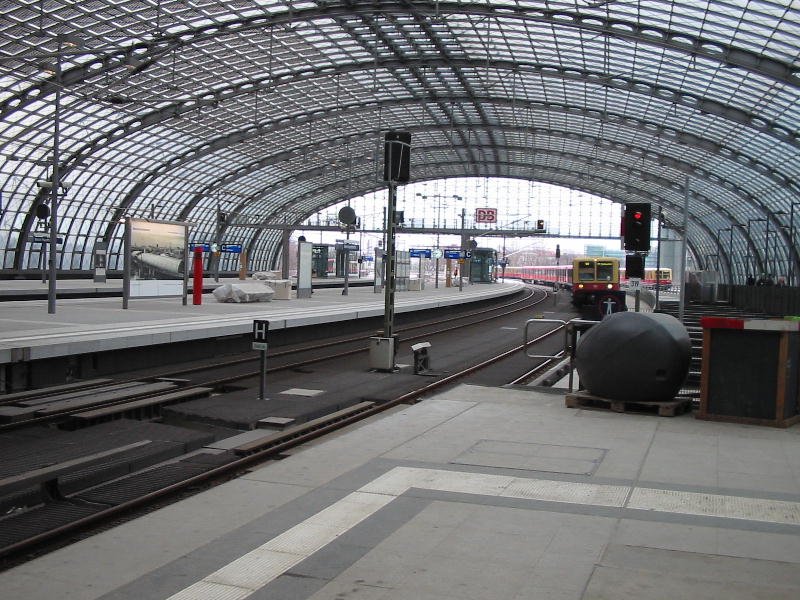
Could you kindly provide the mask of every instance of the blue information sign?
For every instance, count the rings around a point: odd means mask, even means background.
[[[34,235],[30,241],[33,243],[41,243],[39,244],[45,243],[45,244],[50,242],[50,238],[49,235]],[[63,244],[63,237],[56,237],[56,244]]]
[[[412,248],[408,251],[411,258],[426,258],[431,259],[432,254],[430,249],[418,249]]]
[[[195,248],[199,248],[204,252],[209,252],[211,251],[211,247],[210,243],[198,243],[194,244],[189,244],[189,249],[192,253],[195,249]]]
[[[242,248],[241,244],[221,244],[221,251],[224,252],[234,253],[238,254],[242,252]]]
[[[444,258],[449,259],[462,259],[462,254],[461,250],[444,249]]]

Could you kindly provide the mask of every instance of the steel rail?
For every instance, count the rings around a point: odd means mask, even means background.
[[[557,333],[563,326],[544,333],[527,344],[522,344],[459,371],[416,390],[398,396],[386,402],[374,405],[360,412],[337,418],[329,422],[321,422],[306,430],[301,426],[286,432],[286,438],[268,444],[265,448],[226,464],[209,470],[109,508],[0,549],[0,558],[10,557],[43,543],[52,541],[98,525],[187,489],[222,477],[229,478],[233,473],[269,460],[286,451],[360,421],[379,414],[399,405],[419,402],[426,395],[500,361],[522,350],[528,345],[539,342]]]
[[[507,311],[486,317],[486,312],[475,311],[437,321],[422,323],[407,327],[402,331],[408,331],[443,323],[463,321],[471,317],[480,316],[480,323],[525,310],[545,300],[547,295],[530,303],[531,299],[535,297],[535,289],[528,296],[510,303],[489,309],[490,312],[503,310]],[[313,358],[304,359],[296,362],[273,366],[267,369],[267,373],[271,373],[300,368],[309,365],[366,352],[368,348],[360,347],[354,349]],[[67,409],[47,415],[0,425],[0,432],[19,429],[28,426],[49,423],[89,409],[87,406],[80,409]],[[267,358],[274,358],[367,340],[370,335],[365,335],[333,341],[272,354]],[[256,361],[258,357],[246,358],[205,365],[188,370],[178,370],[159,374],[154,377],[168,377],[192,372],[213,370]],[[186,390],[204,387],[216,387],[259,376],[259,370],[235,375],[229,375],[220,379],[204,381],[181,389]],[[463,327],[462,324],[453,326],[405,338],[406,341],[443,333]],[[116,406],[123,406],[132,400],[122,398],[91,406],[91,410]],[[147,395],[137,396],[137,400],[156,396],[165,392],[155,392]],[[505,310],[510,307],[517,307],[510,310]],[[137,377],[129,381],[137,381]]]

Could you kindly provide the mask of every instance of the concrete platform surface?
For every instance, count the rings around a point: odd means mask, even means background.
[[[183,306],[181,298],[132,298],[128,309],[122,310],[122,298],[65,299],[57,301],[55,314],[48,314],[46,300],[12,301],[0,303],[0,364],[23,360],[30,360],[241,334],[252,331],[253,319],[268,319],[271,330],[384,315],[384,293],[374,293],[372,287],[350,288],[348,296],[343,296],[340,289],[317,289],[309,299],[276,300],[248,304],[220,303],[210,294],[204,294],[201,305],[194,306],[190,297],[188,306]],[[425,291],[397,292],[395,298],[395,312],[399,313],[459,304],[511,294],[521,289],[522,283],[508,283],[467,285],[460,293],[457,287],[426,287]]]
[[[123,281],[121,277],[108,278],[105,282],[96,282],[89,278],[59,279],[56,286],[57,298],[74,296],[122,294],[123,288]],[[49,284],[38,279],[0,279],[0,300],[22,296],[37,296],[46,298],[49,290]],[[211,277],[204,277],[203,282],[203,289],[208,290],[225,283],[233,283],[241,280],[237,277],[221,277],[218,281]],[[312,282],[313,286],[343,285],[344,278],[337,278],[333,277],[319,278],[315,277]],[[352,277],[349,281],[353,286],[371,285],[372,279]],[[188,282],[188,289],[192,291],[194,279],[190,278]],[[293,282],[297,279],[292,277]]]
[[[691,415],[669,418],[564,408],[563,395],[530,390],[461,386],[422,402],[376,417],[215,488],[0,574],[3,598],[94,600],[186,599],[366,600],[555,600],[796,599],[800,591],[800,428],[784,430],[695,420]]]

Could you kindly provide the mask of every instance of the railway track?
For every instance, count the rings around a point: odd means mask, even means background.
[[[523,344],[516,345],[488,358],[484,357],[435,379],[417,378],[420,383],[411,390],[401,390],[383,402],[357,402],[342,410],[280,431],[266,432],[261,438],[233,445],[224,452],[211,454],[200,451],[153,466],[143,473],[130,475],[84,489],[63,494],[58,481],[66,471],[58,464],[49,466],[50,471],[35,478],[28,477],[27,483],[35,483],[48,498],[43,504],[16,512],[0,521],[0,556],[8,565],[32,548],[43,545],[62,544],[64,538],[119,518],[123,514],[146,507],[194,487],[229,478],[257,463],[273,459],[289,449],[400,404],[416,402],[435,391],[458,382],[480,370],[504,360],[523,350]],[[540,291],[518,300],[489,310],[473,311],[465,315],[416,324],[401,328],[405,341],[465,330],[466,323],[482,322],[529,310],[546,299],[547,295]],[[286,356],[285,362],[271,367],[270,371],[292,370],[304,365],[346,357],[358,352],[365,352],[364,341],[368,334],[270,353],[272,362]],[[257,376],[259,372],[247,370],[223,378],[209,372],[210,364],[168,370],[158,375],[162,383],[174,383],[178,376],[201,374],[202,386],[197,383],[177,388],[185,393],[201,388],[210,389]],[[3,426],[20,431],[67,421],[77,413],[67,410]],[[252,357],[218,361],[214,368],[220,370],[253,363]],[[124,413],[124,403],[106,402],[92,406],[91,411],[117,407]],[[327,350],[323,355],[298,358],[304,352],[318,353],[321,349]],[[559,328],[555,328],[531,343],[537,343],[553,335]],[[113,383],[118,386],[135,386],[136,379]],[[357,344],[362,347],[341,349],[342,344]],[[127,401],[133,403],[147,400],[147,396]],[[102,389],[100,381],[98,385],[83,391]],[[7,479],[0,479],[0,497],[4,484]],[[53,396],[41,396],[39,400],[46,400]],[[27,491],[29,501],[32,486]]]
[[[8,516],[0,521],[0,557],[6,567],[20,562],[32,552],[46,552],[70,539],[136,514],[190,492],[231,478],[257,464],[276,459],[293,448],[396,406],[420,401],[429,395],[521,353],[524,345],[519,343],[489,357],[483,357],[434,379],[419,378],[420,383],[411,390],[402,390],[382,402],[361,401],[327,415],[277,431],[267,431],[261,436],[238,442],[234,440],[224,452],[211,454],[200,450],[157,464],[142,472],[115,479],[66,494],[60,492],[58,484],[50,485],[50,498],[41,505]],[[364,342],[369,335],[358,335],[270,352],[271,362],[284,361],[270,368],[271,372],[290,371],[304,365],[344,358],[365,350]],[[535,293],[528,297],[487,310],[402,327],[404,342],[465,329],[467,323],[496,319],[540,305],[548,296]],[[199,379],[180,389],[189,390],[212,386],[221,386],[255,377],[258,373],[249,369],[254,357],[242,357],[198,365],[166,369],[158,376],[165,381],[200,374]],[[719,306],[711,307],[687,307],[687,320],[696,355],[700,355],[699,317],[707,314],[738,315],[742,313]],[[538,366],[506,383],[525,383],[551,366],[552,361],[542,360]],[[560,333],[560,327],[552,327],[530,343],[540,344]],[[236,366],[245,368],[241,372],[223,378],[211,371],[229,369]],[[45,491],[51,480],[31,478]],[[65,414],[51,415],[50,424],[69,417]],[[26,422],[25,427],[40,426],[44,421]],[[114,385],[131,385],[135,380],[127,379]],[[50,466],[54,473],[59,473],[59,465]],[[663,310],[670,313],[673,307],[668,305]],[[341,348],[350,344],[358,348]],[[314,356],[302,356],[310,351]]]
[[[255,352],[248,355],[201,362],[190,366],[167,366],[162,369],[111,380],[99,379],[87,382],[85,386],[77,383],[39,391],[34,390],[10,395],[0,400],[0,422],[0,432],[62,421],[87,410],[96,411],[131,403],[135,406],[146,406],[145,400],[165,395],[165,402],[192,398],[192,389],[201,393],[209,389],[222,390],[227,386],[260,376],[260,371],[255,369],[260,357]],[[268,354],[268,374],[305,368],[313,364],[347,357],[367,352],[367,341],[375,333],[366,333],[307,344],[300,344],[284,349],[272,348]],[[527,310],[545,300],[546,294],[542,290],[528,289],[523,297],[491,307],[458,315],[398,327],[396,331],[406,343]],[[90,399],[84,403],[80,401],[81,395]],[[112,397],[103,399],[103,393]]]

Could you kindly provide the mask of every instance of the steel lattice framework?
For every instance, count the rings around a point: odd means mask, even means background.
[[[120,253],[120,218],[125,214],[191,221],[198,239],[213,234],[219,205],[236,219],[294,225],[326,206],[382,188],[383,133],[391,128],[412,131],[413,178],[417,181],[462,176],[507,177],[550,182],[623,202],[651,202],[662,208],[665,224],[681,231],[686,197],[689,204],[689,237],[694,254],[721,256],[723,269],[740,280],[748,269],[794,274],[800,265],[797,247],[800,158],[800,4],[787,0],[578,0],[477,2],[256,0],[14,0],[0,4],[0,190],[2,194],[0,268],[7,272],[35,268],[40,257],[29,241],[37,225],[36,205],[48,200],[35,181],[53,176],[55,98],[59,90],[59,179],[72,185],[61,200],[59,232],[66,236],[59,269],[89,269],[93,246],[100,237],[110,243],[112,258]],[[280,231],[236,227],[228,235],[245,241],[255,263],[274,265],[280,253]]]

